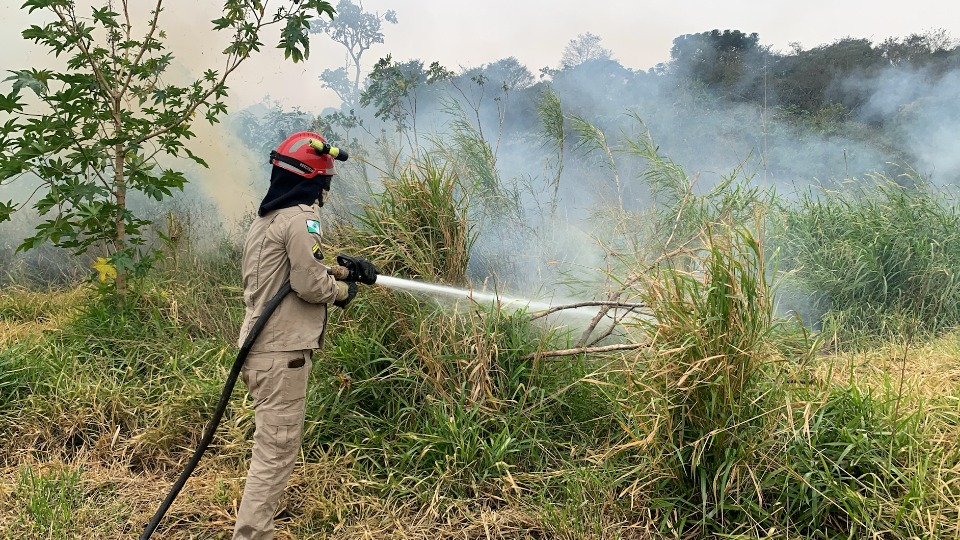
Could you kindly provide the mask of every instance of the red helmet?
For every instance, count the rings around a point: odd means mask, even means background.
[[[313,178],[319,175],[334,175],[334,152],[331,152],[331,148],[319,134],[313,132],[303,131],[294,134],[288,137],[278,146],[277,150],[271,152],[269,162],[273,165],[287,170],[305,178]]]

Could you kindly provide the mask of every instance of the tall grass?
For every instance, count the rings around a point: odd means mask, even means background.
[[[956,270],[960,265],[960,219],[952,192],[936,188],[915,175],[897,181],[878,175],[862,183],[842,186],[836,190],[812,189],[803,193],[798,202],[784,205],[778,241],[782,252],[782,268],[788,271],[797,293],[814,299],[813,311],[846,342],[855,343],[858,336],[887,338],[907,332],[931,333],[953,327],[960,323],[960,275]]]
[[[500,490],[516,475],[531,473],[563,461],[573,444],[588,444],[598,433],[607,438],[619,432],[612,419],[596,422],[596,413],[606,410],[608,415],[613,405],[601,395],[586,396],[570,390],[584,374],[583,365],[544,365],[532,358],[537,349],[552,347],[552,335],[531,325],[524,314],[509,315],[491,307],[467,306],[457,311],[386,289],[364,290],[347,312],[334,311],[325,361],[319,364],[308,397],[307,447],[312,452],[353,455],[356,467],[381,496],[416,497],[438,512],[464,498],[485,497]]]
[[[481,127],[468,117],[460,101],[452,100],[445,102],[444,112],[448,117],[448,134],[430,137],[434,148],[429,152],[435,162],[442,162],[449,174],[456,174],[460,198],[467,203],[464,209],[474,231],[483,230],[483,235],[474,234],[471,240],[468,275],[482,279],[494,277],[498,283],[516,285],[523,273],[522,268],[530,262],[522,247],[529,245],[529,224],[525,222],[521,195],[514,179],[502,180],[497,164],[497,148],[485,139]]]
[[[464,284],[471,246],[476,241],[476,233],[469,221],[470,190],[463,184],[456,169],[435,161],[428,156],[401,170],[397,175],[384,179],[383,192],[378,195],[375,202],[367,204],[357,215],[358,227],[349,234],[378,265],[384,274],[401,275],[454,284]]]
[[[743,227],[714,225],[704,228],[703,249],[695,252],[695,273],[668,263],[656,268],[644,294],[652,316],[643,322],[651,337],[650,350],[632,374],[627,410],[632,442],[619,448],[647,448],[659,476],[632,471],[628,494],[648,504],[658,531],[666,537],[797,538],[877,537],[892,538],[933,537],[949,528],[928,520],[926,512],[944,513],[940,504],[930,502],[943,483],[932,485],[930,470],[951,459],[952,449],[932,444],[931,423],[926,416],[929,404],[900,405],[902,388],[889,374],[876,387],[812,374],[808,366],[781,357],[777,327],[762,247],[752,231]]]
[[[503,187],[497,165],[497,157],[493,148],[484,138],[480,129],[469,120],[461,104],[456,99],[445,102],[444,111],[449,118],[450,133],[448,137],[435,136],[431,140],[436,150],[445,162],[454,164],[457,168],[459,176],[465,180],[471,192],[475,193],[484,205],[492,210],[503,208],[504,204],[497,204],[497,200],[501,199]]]
[[[564,126],[564,117],[560,96],[548,87],[540,95],[536,105],[537,116],[541,124],[540,138],[544,146],[557,153],[553,162],[546,165],[548,178],[546,180],[548,186],[552,185],[552,195],[550,199],[550,208],[551,214],[556,213],[560,186],[564,165],[564,153],[566,141],[566,132]]]
[[[655,270],[644,294],[651,316],[643,322],[652,338],[644,392],[651,392],[659,410],[652,441],[663,454],[661,462],[668,472],[661,484],[665,492],[656,504],[666,517],[676,514],[681,521],[672,521],[667,528],[681,532],[696,531],[705,534],[737,532],[736,523],[745,519],[763,499],[752,472],[768,448],[772,427],[767,411],[774,405],[762,379],[775,359],[769,347],[769,337],[774,324],[770,289],[764,269],[764,254],[755,234],[745,227],[715,225],[704,228],[703,249],[698,255],[700,269],[694,272],[673,266],[669,261]]]
[[[942,458],[941,450],[929,446],[924,411],[915,409],[905,415],[895,412],[896,393],[894,388],[871,389],[840,383],[817,395],[806,394],[814,403],[791,427],[782,449],[783,459],[778,461],[780,468],[769,472],[763,480],[772,498],[769,520],[806,538],[863,537],[888,537],[899,538],[938,537],[945,524],[928,522],[924,514],[936,507],[926,505],[932,486],[928,476],[932,467]]]

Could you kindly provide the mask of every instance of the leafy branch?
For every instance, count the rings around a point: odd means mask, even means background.
[[[309,20],[325,15],[333,18],[334,10],[328,2],[316,0],[295,1],[273,10],[268,1],[226,0],[221,17],[212,21],[213,31],[231,33],[221,70],[207,68],[199,78],[185,85],[171,84],[164,78],[175,57],[164,48],[165,34],[160,25],[165,0],[156,0],[138,37],[135,33],[129,0],[122,0],[117,12],[113,2],[91,7],[89,16],[80,16],[72,0],[27,0],[22,7],[30,13],[40,10],[53,14],[53,21],[43,26],[32,25],[22,32],[23,37],[66,59],[66,68],[61,71],[46,69],[10,70],[10,91],[0,94],[0,112],[13,116],[0,127],[0,185],[26,176],[38,179],[42,195],[33,205],[40,216],[54,215],[36,227],[36,233],[18,246],[22,251],[49,242],[81,253],[89,249],[100,250],[118,267],[117,288],[122,290],[127,270],[146,271],[151,255],[136,248],[144,243],[141,230],[151,222],[136,216],[127,206],[128,195],[134,191],[158,201],[183,188],[187,180],[182,172],[161,166],[159,158],[183,156],[204,167],[207,163],[185,146],[195,135],[190,127],[198,113],[212,125],[226,112],[227,80],[244,61],[262,49],[261,34],[270,25],[283,24],[279,45],[288,59],[297,62],[309,57]],[[0,203],[0,223],[32,201],[33,196],[21,204]],[[31,91],[40,101],[27,110],[22,93]]]

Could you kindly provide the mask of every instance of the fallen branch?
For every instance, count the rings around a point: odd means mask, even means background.
[[[609,352],[616,351],[633,350],[650,346],[645,343],[629,343],[627,344],[618,344],[602,346],[586,347],[580,347],[568,349],[545,351],[522,356],[521,360],[537,359],[541,358],[565,356],[570,356],[580,354]]]
[[[645,308],[647,304],[639,303],[629,303],[613,301],[586,301],[576,303],[554,306],[530,316],[530,320],[538,319],[563,310],[571,309],[575,309],[583,307],[593,307],[626,308],[630,310]]]

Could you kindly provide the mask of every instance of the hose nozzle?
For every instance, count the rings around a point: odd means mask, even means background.
[[[347,152],[337,147],[334,147],[325,142],[314,139],[310,139],[309,146],[315,150],[320,155],[331,155],[336,160],[346,162],[349,156]]]

